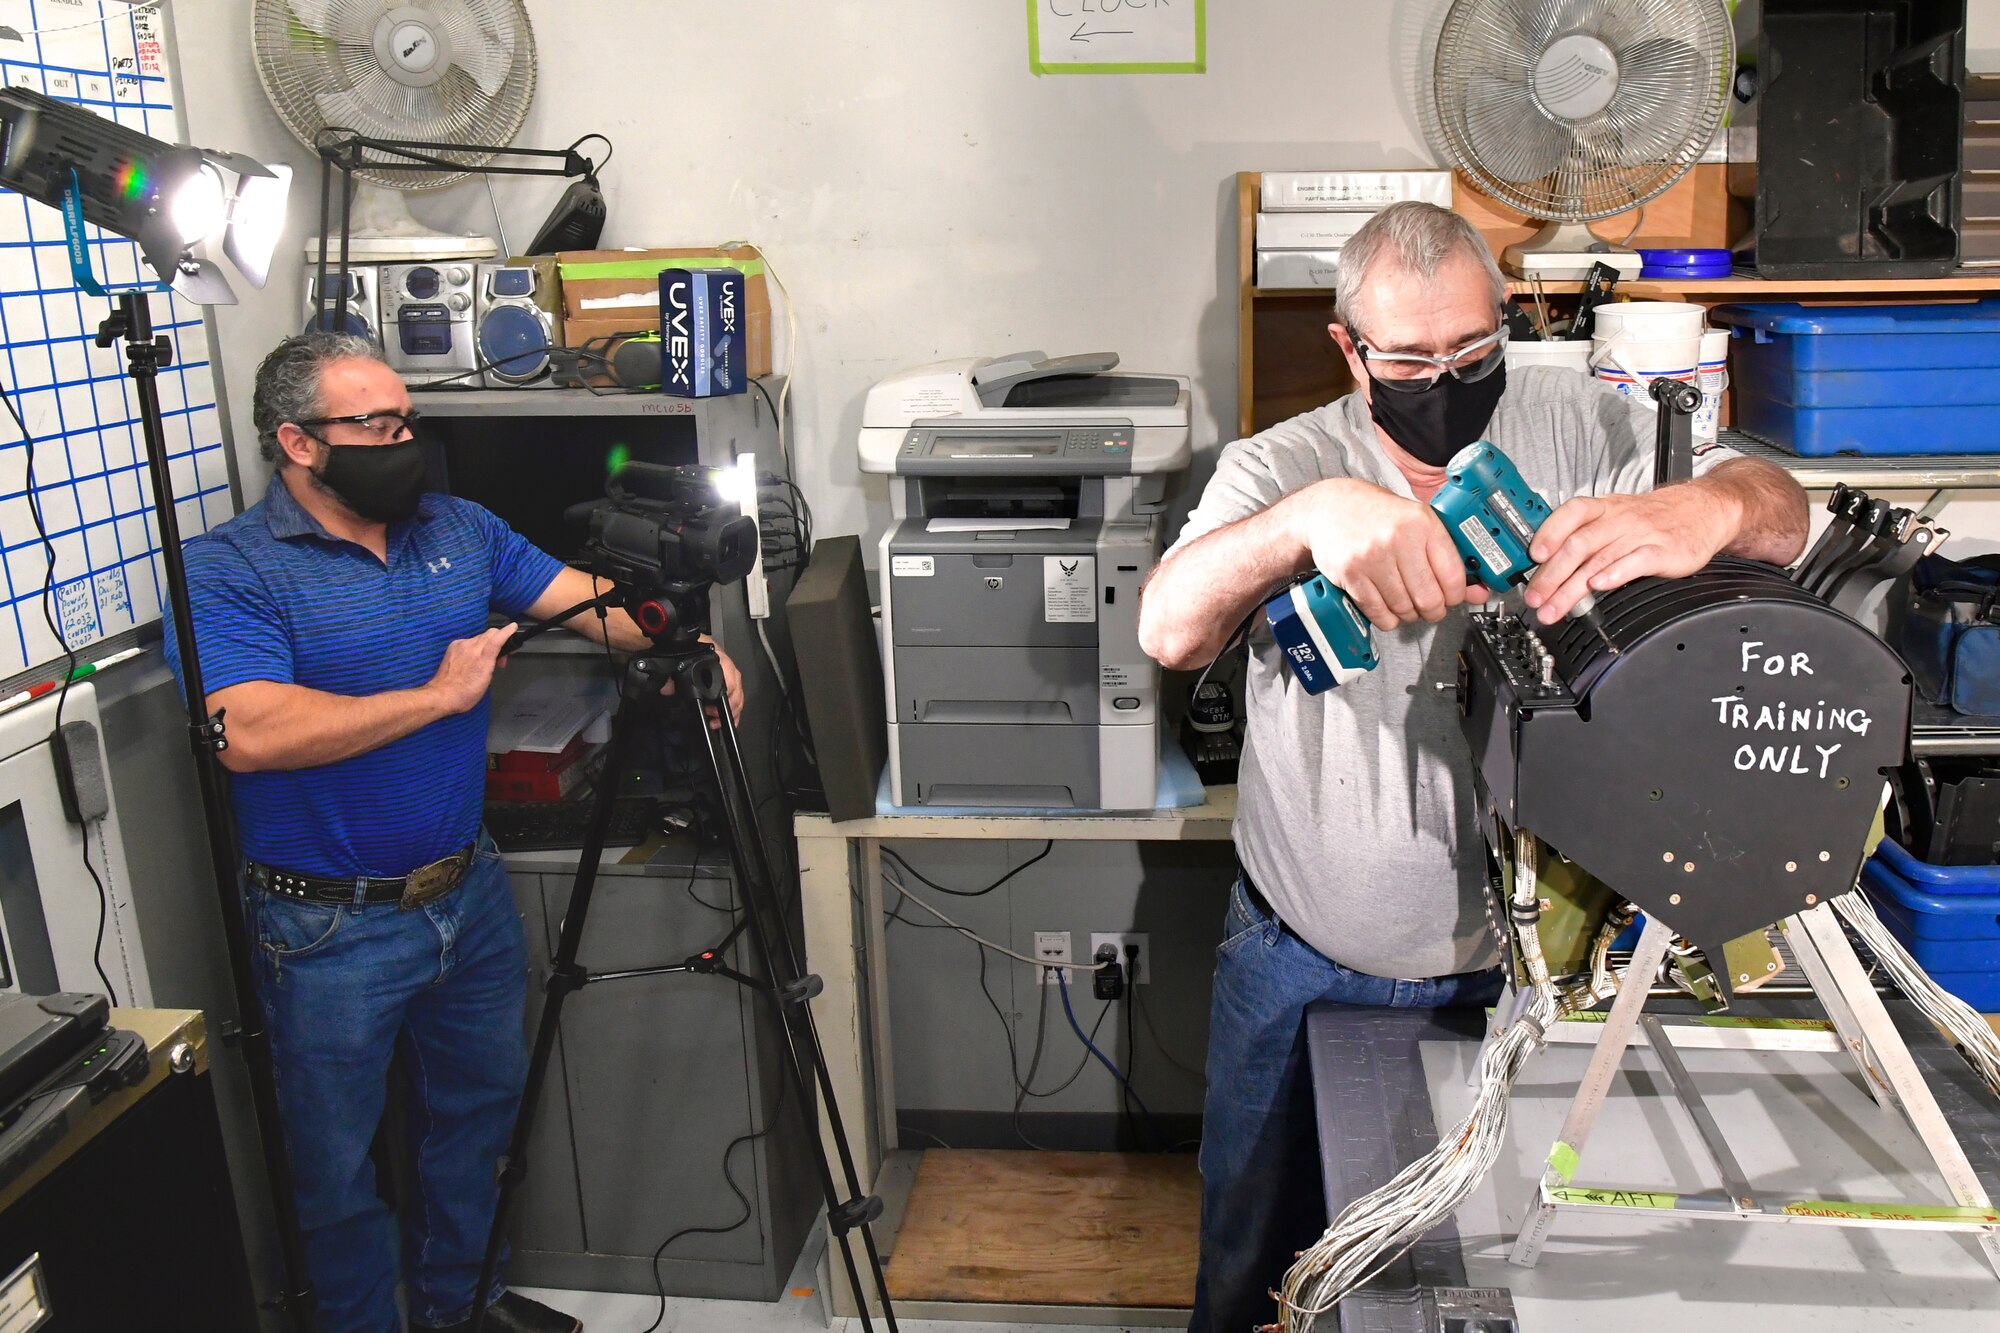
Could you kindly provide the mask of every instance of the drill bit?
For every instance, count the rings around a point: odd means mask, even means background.
[[[1570,615],[1584,620],[1598,636],[1605,646],[1614,656],[1619,654],[1620,650],[1610,637],[1596,608],[1595,596],[1587,593],[1571,610]]]

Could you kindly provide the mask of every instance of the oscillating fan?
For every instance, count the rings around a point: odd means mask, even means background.
[[[1598,241],[1584,224],[1635,208],[1665,192],[1695,164],[1722,124],[1735,57],[1733,26],[1720,0],[1455,0],[1438,31],[1431,91],[1440,146],[1480,191],[1548,224],[1534,237],[1506,248],[1502,262],[1518,275],[1557,280],[1581,279],[1594,262],[1607,262],[1630,278],[1641,267],[1636,253]]]
[[[521,0],[420,0],[416,3],[389,3],[382,0],[255,0],[252,34],[254,63],[268,97],[287,127],[306,147],[317,149],[323,131],[342,128],[375,138],[505,147],[522,127],[537,82],[535,50],[529,17]],[[486,256],[498,249],[488,237],[443,237],[416,224],[398,194],[365,189],[355,208],[354,258],[361,261]],[[457,182],[491,158],[491,152],[454,154],[466,171],[356,173],[358,177],[395,190],[436,189]]]

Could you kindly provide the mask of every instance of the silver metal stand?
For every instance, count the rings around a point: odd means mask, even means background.
[[[1671,1022],[1644,1009],[1671,936],[1670,928],[1650,917],[1613,1006],[1599,1028],[1594,1053],[1572,1103],[1509,1259],[1518,1266],[1534,1267],[1560,1209],[1657,1215],[1664,1210],[1710,1219],[1972,1233],[1995,1272],[2000,1276],[2000,1218],[1921,1072],[1871,984],[1830,905],[1823,903],[1782,923],[1794,952],[1833,1025],[1831,1034],[1782,1021],[1768,1026],[1747,1022],[1724,1029]],[[1900,1107],[1922,1140],[1956,1204],[1940,1206],[1834,1200],[1786,1200],[1761,1196],[1747,1178],[1676,1051],[1676,1046],[1761,1050],[1830,1049],[1835,1041],[1855,1062],[1865,1086],[1883,1108]],[[1663,1067],[1669,1083],[1687,1110],[1721,1180],[1722,1188],[1697,1194],[1575,1184],[1578,1162],[1627,1048],[1641,1035]]]

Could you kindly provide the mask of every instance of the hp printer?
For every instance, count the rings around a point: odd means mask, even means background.
[[[899,805],[1149,810],[1156,802],[1159,754],[1158,669],[1138,647],[1138,590],[1159,557],[1168,482],[1190,458],[1190,398],[1187,378],[1117,372],[1113,353],[1054,358],[1027,353],[936,363],[883,380],[867,396],[859,445],[862,471],[889,475],[895,524],[881,541],[880,564],[892,800]]]

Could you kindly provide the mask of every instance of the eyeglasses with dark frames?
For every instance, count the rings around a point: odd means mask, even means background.
[[[297,420],[292,423],[317,439],[323,439],[308,428],[340,425],[352,426],[380,442],[393,442],[406,431],[413,431],[422,419],[422,414],[414,409],[407,413],[381,412]]]

